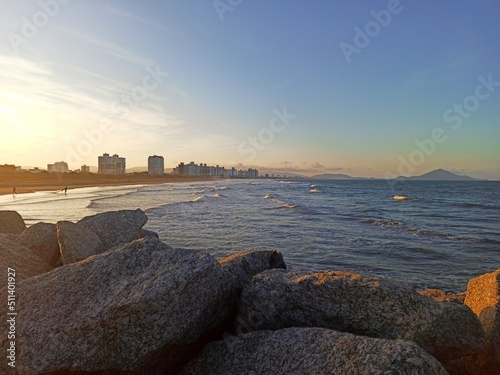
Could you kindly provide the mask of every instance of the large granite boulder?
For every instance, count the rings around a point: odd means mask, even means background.
[[[5,239],[1,239],[0,242],[0,269],[6,273],[8,268],[14,269],[16,272],[16,282],[41,274],[51,271],[54,268],[39,257],[30,249],[21,245],[16,242]],[[1,285],[5,285],[2,281]]]
[[[288,328],[275,331],[257,331],[238,336],[228,337],[224,340],[210,343],[203,350],[200,356],[189,363],[180,374],[187,375],[271,374],[276,375],[301,374],[299,375],[361,374],[380,375],[384,374],[447,375],[445,371],[438,361],[415,344],[401,340],[386,340],[359,336],[322,328]]]
[[[39,222],[29,227],[19,236],[18,241],[21,245],[29,248],[47,263],[53,266],[55,266],[60,257],[59,246],[57,236],[57,230],[55,224]]]
[[[466,306],[454,303],[441,303],[420,295],[415,291],[403,284],[388,279],[338,271],[321,272],[269,270],[255,276],[242,292],[237,320],[237,332],[295,327],[322,327],[372,337],[391,339],[401,339],[415,342],[440,361],[444,361],[477,353],[483,349],[486,342],[483,330],[479,321],[472,311]]]
[[[17,284],[18,314],[15,319],[20,322],[16,328],[17,372],[24,375],[52,373],[63,374],[74,372],[105,372],[113,375],[119,371],[138,371],[145,367],[161,365],[163,373],[175,373],[200,347],[203,336],[207,330],[215,328],[228,317],[234,305],[236,296],[235,277],[223,270],[214,257],[205,252],[175,250],[154,238],[145,238],[118,247],[112,250],[89,258],[84,261],[60,267],[48,273]],[[7,335],[0,335],[1,351],[6,352]],[[0,373],[8,373],[6,360],[0,362]],[[0,332],[7,332],[6,319],[0,319]],[[6,287],[0,290],[0,300],[6,301]],[[5,305],[0,303],[0,315],[5,316]]]
[[[481,374],[498,374],[500,371],[500,268],[496,271],[480,276],[469,281],[467,289],[467,294],[465,302],[479,318],[485,331],[488,342],[485,352],[475,360],[475,369],[481,368]]]
[[[59,244],[60,252],[63,264],[65,265],[83,260],[93,255],[100,254],[103,250],[103,246],[99,237],[93,232],[78,224],[67,221],[61,221],[57,223],[57,237]]]
[[[19,235],[18,234],[8,233],[0,233],[0,241],[3,240],[8,240],[16,242],[19,237]]]
[[[455,303],[464,304],[466,296],[466,292],[456,294],[454,293],[446,292],[440,289],[427,289],[429,290],[420,291],[419,293],[424,296],[429,297],[439,302],[451,302]]]
[[[234,254],[219,260],[219,262],[223,268],[235,275],[238,279],[240,287],[250,282],[251,279],[256,275],[266,270],[278,268],[286,269],[286,265],[280,252],[276,251],[251,251]]]
[[[77,223],[81,225],[98,235],[102,242],[104,251],[106,251],[118,245],[126,243],[141,238],[145,237],[145,233],[141,229],[146,223],[148,219],[145,213],[141,209],[131,210],[112,211],[85,217]]]
[[[23,219],[19,213],[15,211],[8,211],[2,210],[4,211],[0,211],[0,233],[6,233],[21,234],[26,228],[26,226]]]

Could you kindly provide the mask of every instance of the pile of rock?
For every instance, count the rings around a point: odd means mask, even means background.
[[[437,290],[421,294],[404,284],[383,278],[337,271],[321,272],[287,270],[281,254],[275,251],[242,252],[218,261],[204,251],[176,250],[161,242],[155,233],[142,229],[148,218],[141,210],[109,212],[84,218],[77,223],[61,222],[54,224],[38,223],[27,228],[17,212],[0,211],[0,265],[16,269],[15,369],[6,360],[0,361],[0,374],[63,374],[67,373],[124,374],[447,374],[497,374],[500,366],[500,270],[470,281],[465,299],[448,297]],[[7,304],[0,303],[0,332],[7,332]],[[6,352],[11,342],[4,333],[0,338],[2,352]],[[7,301],[8,291],[5,286],[0,291],[0,301]]]

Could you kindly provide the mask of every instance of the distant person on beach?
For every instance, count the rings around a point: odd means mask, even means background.
[[[66,187],[62,189],[66,195],[67,193],[67,185]]]
[[[13,196],[16,196],[17,195],[16,190],[15,186],[14,188],[13,186]]]

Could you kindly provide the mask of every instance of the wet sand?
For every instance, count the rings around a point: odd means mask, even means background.
[[[158,176],[150,176],[146,174],[136,174],[116,175],[82,174],[71,173],[65,174],[56,174],[42,173],[34,174],[27,172],[16,172],[18,173],[0,174],[0,195],[13,194],[14,186],[17,194],[31,193],[41,191],[61,191],[67,186],[68,190],[77,188],[88,187],[113,186],[136,185],[174,183],[217,180],[216,178],[206,177],[171,176],[172,175]]]

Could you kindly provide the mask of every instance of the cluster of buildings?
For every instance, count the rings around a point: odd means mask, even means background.
[[[207,164],[195,164],[192,160],[189,164],[185,164],[181,162],[178,166],[174,168],[173,173],[174,175],[189,176],[210,176],[214,177],[247,178],[258,178],[258,169],[236,170],[234,167],[228,170],[218,165],[214,166],[207,166]]]
[[[195,164],[193,161],[188,164],[180,163],[173,171],[173,175],[188,176],[215,177],[242,178],[258,178],[259,174],[257,169],[237,170],[235,168],[227,169],[218,165],[214,166],[207,166],[207,164]],[[98,174],[118,175],[122,175],[126,173],[126,159],[116,154],[112,155],[106,153],[98,157]],[[165,175],[164,159],[162,156],[154,155],[148,157],[148,175]],[[66,162],[62,161],[47,165],[47,172],[60,174],[73,172],[86,173],[90,173],[90,167],[86,165],[82,165],[79,171],[71,171]],[[19,171],[21,167],[17,167],[13,165],[0,166],[0,172],[12,172]],[[36,168],[33,170],[28,171],[36,174],[42,172],[43,170]]]

